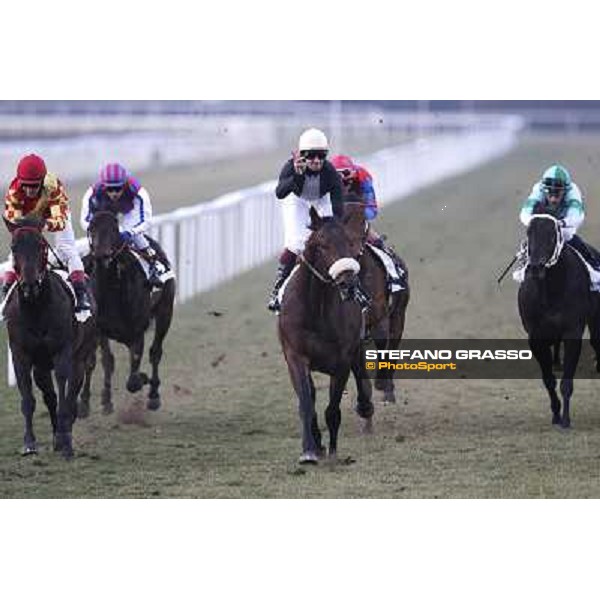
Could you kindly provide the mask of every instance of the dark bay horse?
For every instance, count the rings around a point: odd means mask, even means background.
[[[590,331],[590,341],[596,355],[596,368],[600,368],[600,342],[599,293],[590,291],[589,275],[585,266],[572,248],[564,242],[560,225],[554,217],[548,214],[538,214],[533,216],[527,229],[528,265],[518,292],[518,308],[523,325],[528,335],[529,345],[542,371],[542,378],[550,398],[553,423],[566,428],[570,427],[570,401],[573,391],[573,382],[582,346],[582,337],[587,323]],[[556,392],[556,378],[553,372],[553,347],[562,342],[564,350],[563,365],[563,375],[560,386],[563,403],[561,415],[561,403]]]
[[[76,320],[74,310],[74,299],[58,274],[47,269],[47,243],[41,232],[42,222],[36,218],[25,218],[13,229],[11,247],[18,278],[17,289],[12,291],[5,305],[4,313],[17,383],[21,396],[21,410],[25,420],[23,456],[37,453],[37,444],[33,428],[33,416],[36,404],[32,383],[32,376],[41,392],[49,412],[53,433],[53,446],[55,451],[61,451],[65,458],[73,457],[72,427],[77,415],[77,398],[83,382],[85,369],[92,359],[95,348],[95,325],[93,316],[81,323]],[[52,369],[56,378],[58,397],[55,391],[52,375]]]
[[[170,327],[175,297],[175,280],[170,278],[160,289],[152,289],[142,268],[136,258],[121,240],[119,232],[118,217],[113,211],[105,210],[95,213],[89,224],[88,233],[90,254],[83,260],[91,280],[92,291],[97,304],[97,322],[104,374],[104,385],[102,393],[103,412],[107,414],[113,411],[111,381],[114,370],[114,358],[109,345],[109,339],[122,343],[130,350],[130,372],[126,386],[130,393],[138,392],[144,385],[149,384],[147,408],[154,411],[160,407],[159,378],[159,366],[163,352],[163,341]],[[152,374],[150,378],[140,370],[144,347],[144,336],[153,319],[155,324],[154,338],[149,352]],[[86,376],[80,403],[80,413],[89,414],[89,403],[92,366]],[[163,261],[168,262],[163,254]]]
[[[340,402],[351,369],[358,375],[359,387],[357,412],[364,420],[370,420],[374,410],[371,400],[372,390],[370,382],[363,371],[365,367],[360,355],[361,310],[357,302],[351,299],[359,264],[352,256],[350,240],[343,223],[334,218],[321,219],[311,207],[311,233],[297,267],[288,280],[282,302],[278,323],[278,333],[293,386],[299,401],[299,410],[302,427],[302,448],[301,463],[316,463],[324,453],[315,407],[315,388],[311,372],[318,371],[330,375],[329,402],[325,414],[329,435],[329,456],[336,457],[337,441],[341,419]]]
[[[363,287],[371,299],[372,305],[367,312],[367,335],[374,340],[378,350],[398,349],[404,330],[406,312],[410,296],[410,290],[408,282],[408,270],[403,260],[395,254],[396,261],[405,272],[405,289],[390,294],[388,290],[387,275],[385,267],[366,243],[367,237],[366,222],[364,218],[364,204],[354,201],[347,201],[344,205],[345,215],[360,222],[351,229],[352,233],[353,250],[358,258],[361,267],[359,276]],[[383,402],[388,403],[396,403],[394,380],[389,371],[379,370],[375,382],[375,388],[383,392]]]

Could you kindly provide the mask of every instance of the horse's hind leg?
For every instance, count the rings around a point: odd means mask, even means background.
[[[15,360],[14,367],[17,384],[21,395],[21,411],[25,420],[24,443],[21,455],[26,456],[32,454],[37,454],[37,445],[33,429],[33,416],[35,411],[36,403],[32,388],[31,365],[29,362],[24,362],[19,360]]]
[[[581,352],[582,342],[581,338],[564,339],[564,364],[563,377],[561,381],[560,388],[561,394],[563,398],[563,411],[560,425],[564,428],[570,427],[570,401],[573,391],[573,380]]]
[[[51,371],[34,366],[33,375],[36,384],[42,393],[44,401],[48,409],[52,428],[53,435],[56,435],[57,425],[57,404],[58,406],[57,396],[54,387]]]
[[[103,368],[103,386],[101,398],[102,412],[106,415],[112,413],[114,409],[112,401],[111,385],[115,366],[115,360],[110,348],[109,342],[107,337],[103,335],[100,335],[99,339],[101,351],[101,360]]]
[[[333,458],[337,453],[337,441],[339,429],[341,422],[341,415],[340,404],[343,392],[347,383],[350,371],[348,368],[341,373],[330,377],[329,403],[325,412],[326,421],[329,432],[329,456]]]
[[[72,347],[68,344],[54,359],[58,396],[57,428],[54,440],[54,451],[61,451],[64,458],[69,459],[73,456],[72,439],[72,426],[76,416],[76,403],[71,401],[67,393],[67,386],[72,376]]]
[[[162,358],[163,351],[162,347],[164,339],[170,327],[173,311],[174,294],[175,292],[174,284],[171,280],[163,290],[160,302],[156,309],[155,316],[155,329],[153,341],[149,353],[149,357],[152,368],[148,398],[147,408],[151,410],[157,410],[160,406],[160,397],[159,388],[160,384],[159,371],[159,365]]]

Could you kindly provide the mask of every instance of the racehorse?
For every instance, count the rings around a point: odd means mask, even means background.
[[[159,290],[152,290],[138,260],[122,241],[119,232],[118,217],[114,211],[102,210],[95,213],[89,224],[88,233],[90,252],[83,260],[91,279],[91,287],[97,303],[97,322],[104,374],[104,384],[102,394],[102,408],[105,415],[113,411],[111,381],[114,370],[114,357],[109,346],[109,339],[122,343],[130,350],[130,371],[126,386],[130,393],[138,392],[144,385],[149,384],[147,408],[154,411],[160,407],[159,378],[159,366],[163,352],[163,341],[170,327],[175,296],[175,279],[167,280]],[[139,370],[144,348],[144,336],[153,318],[155,325],[154,338],[149,352],[152,374],[150,378]],[[89,414],[90,383],[94,365],[87,371],[80,402],[80,412],[84,415]],[[168,265],[168,261],[159,246],[151,240],[164,263]]]
[[[12,230],[11,250],[19,280],[7,299],[4,310],[17,384],[21,395],[21,410],[25,420],[24,446],[22,452],[23,456],[37,453],[37,444],[33,428],[33,418],[36,402],[32,387],[32,375],[49,411],[53,434],[53,447],[67,459],[73,457],[72,427],[77,415],[77,397],[83,382],[86,365],[91,361],[95,348],[95,324],[92,315],[84,322],[77,322],[74,311],[74,298],[59,275],[47,268],[48,244],[41,232],[43,221],[36,217],[28,217],[21,220]],[[52,375],[53,368],[57,384],[58,398],[55,391]]]
[[[395,261],[404,271],[404,289],[390,294],[388,288],[386,270],[379,259],[366,243],[367,237],[366,223],[364,217],[364,207],[362,203],[353,200],[350,194],[344,205],[345,214],[359,220],[361,224],[353,228],[352,243],[360,264],[360,272],[359,276],[363,287],[371,299],[372,304],[367,313],[366,329],[368,337],[372,338],[378,350],[393,350],[398,349],[403,335],[407,307],[410,297],[410,290],[408,282],[408,270],[403,260],[395,254]],[[383,403],[396,403],[394,380],[389,371],[379,370],[376,375],[375,388],[383,392]]]
[[[567,429],[570,425],[570,401],[573,391],[573,381],[580,355],[584,330],[587,322],[590,332],[590,341],[596,355],[596,367],[600,372],[600,326],[598,293],[591,292],[588,272],[575,250],[565,243],[559,222],[550,214],[536,214],[532,218],[527,229],[528,261],[524,279],[518,290],[518,306],[521,319],[528,336],[529,345],[542,371],[542,378],[549,395],[552,414],[552,423]],[[561,403],[556,392],[556,379],[553,372],[553,347],[563,341],[563,375],[560,386],[563,403],[561,415]]]
[[[360,355],[361,309],[357,302],[350,299],[360,265],[352,256],[349,237],[342,222],[335,218],[321,219],[312,207],[310,212],[312,232],[297,265],[287,281],[278,322],[278,333],[293,386],[299,401],[299,410],[302,427],[302,448],[301,463],[316,463],[325,454],[315,408],[316,395],[311,371],[318,371],[330,375],[329,402],[325,414],[329,435],[329,456],[335,458],[337,451],[337,440],[341,419],[340,402],[351,369],[358,375],[359,387],[357,410],[360,417],[370,422],[374,409],[371,399],[372,391],[371,384],[364,371],[365,367]]]

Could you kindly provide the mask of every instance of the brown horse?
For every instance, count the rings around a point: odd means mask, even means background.
[[[72,428],[77,415],[77,396],[82,385],[86,366],[92,359],[95,348],[95,324],[93,315],[83,322],[77,322],[74,310],[74,299],[59,275],[47,269],[47,255],[48,245],[41,232],[43,222],[33,216],[22,220],[13,230],[11,248],[17,273],[19,277],[16,287],[8,296],[4,310],[17,383],[21,397],[21,410],[25,420],[23,455],[36,454],[38,450],[33,428],[33,417],[36,406],[36,400],[33,392],[32,375],[48,409],[53,432],[53,447],[67,459],[73,457]],[[58,397],[54,387],[52,370],[56,378]]]
[[[288,280],[282,301],[278,325],[278,332],[294,389],[298,397],[300,418],[302,425],[302,448],[301,463],[317,463],[324,452],[315,409],[315,388],[310,371],[318,371],[330,375],[329,403],[325,412],[326,421],[329,432],[329,456],[335,457],[337,450],[337,440],[341,419],[340,402],[351,369],[360,381],[357,406],[358,415],[369,422],[374,410],[371,400],[371,383],[363,371],[365,367],[360,355],[360,339],[362,320],[360,305],[352,299],[359,264],[353,257],[350,238],[342,222],[334,218],[321,219],[311,207],[311,234],[297,266]],[[345,220],[346,227],[352,228],[352,217]]]
[[[170,278],[159,290],[152,289],[143,270],[134,256],[121,241],[117,215],[108,209],[95,213],[89,225],[88,234],[90,253],[84,260],[98,307],[97,321],[104,374],[104,387],[102,393],[102,407],[105,415],[113,411],[111,384],[112,375],[114,371],[114,356],[110,350],[109,339],[117,341],[128,347],[130,355],[130,372],[126,386],[130,393],[138,392],[144,385],[149,384],[147,408],[156,411],[160,406],[159,379],[159,366],[163,352],[163,342],[171,325],[175,296],[175,280]],[[155,324],[154,338],[149,353],[152,372],[150,379],[140,368],[144,347],[144,336],[153,319]],[[79,407],[81,417],[89,414],[90,385],[93,366],[87,371]],[[169,263],[159,250],[164,262]]]
[[[352,247],[360,265],[360,280],[364,289],[370,297],[372,304],[367,312],[366,333],[372,338],[379,350],[398,349],[404,330],[406,311],[410,297],[410,290],[408,282],[408,270],[403,260],[395,254],[395,261],[405,272],[405,289],[389,294],[386,270],[367,243],[367,230],[364,218],[364,205],[359,202],[345,202],[344,207],[346,218],[354,219],[358,223],[352,229]],[[394,380],[388,371],[381,370],[376,373],[375,388],[383,392],[383,402],[388,403],[396,403]]]

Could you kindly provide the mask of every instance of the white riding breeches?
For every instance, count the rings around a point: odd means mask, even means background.
[[[287,249],[297,254],[303,251],[306,242],[312,231],[307,227],[310,223],[310,216],[309,211],[311,206],[313,206],[321,218],[329,217],[333,217],[333,212],[330,198],[328,194],[316,200],[310,201],[299,197],[291,193],[289,196],[281,200],[282,208],[284,231],[284,244]]]

